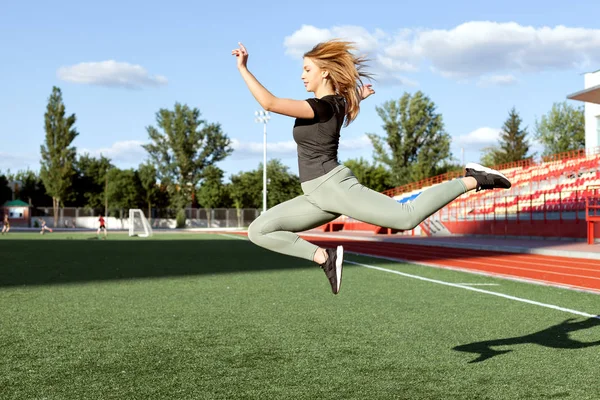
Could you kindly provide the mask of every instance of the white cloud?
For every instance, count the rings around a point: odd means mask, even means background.
[[[16,153],[0,152],[0,173],[4,173],[10,170],[11,173],[15,173],[21,170],[27,170],[29,169],[34,171],[39,169],[39,162],[41,157],[40,153]]]
[[[344,138],[343,135],[340,141],[340,150],[349,151],[370,149],[372,146],[371,140],[369,139],[367,135],[363,135],[355,138]]]
[[[446,77],[473,77],[496,71],[507,71],[534,72],[551,69],[568,69],[577,68],[590,62],[600,62],[600,29],[569,28],[564,26],[544,27],[523,26],[513,22],[503,23],[484,21],[474,21],[462,24],[450,30],[432,30],[421,32],[416,36],[414,43],[420,53],[430,61],[436,70]]]
[[[501,130],[499,129],[487,127],[481,127],[467,134],[461,135],[456,138],[455,141],[456,146],[461,147],[467,149],[477,150],[481,150],[482,148],[494,145],[498,143],[498,139],[501,132]]]
[[[231,156],[234,159],[244,159],[257,157],[258,155],[262,156],[264,147],[262,142],[242,142],[237,139],[231,139],[231,146],[234,150]],[[267,158],[286,157],[293,157],[296,153],[296,144],[294,141],[276,142],[267,142]]]
[[[514,74],[558,69],[562,70],[588,68],[600,62],[600,29],[572,28],[563,26],[547,27],[524,26],[514,22],[470,21],[447,30],[439,29],[402,29],[396,32],[385,32],[379,29],[372,32],[358,26],[337,26],[325,29],[305,25],[284,39],[287,54],[298,58],[318,42],[337,37],[357,42],[360,52],[368,54],[372,60],[372,69],[378,76],[378,81],[407,84],[397,74],[418,71],[425,63],[433,71],[445,77],[458,80],[483,77],[483,84],[511,84],[515,82]]]
[[[87,153],[91,156],[98,158],[102,155],[103,156],[110,159],[113,164],[121,168],[125,168],[136,167],[146,159],[148,153],[141,147],[145,142],[134,140],[128,140],[126,141],[119,141],[114,143],[109,147],[94,149],[85,149],[87,148],[78,149],[78,154],[81,155]]]
[[[242,142],[236,138],[230,141],[234,151],[231,157],[235,159],[244,159],[258,157],[262,157],[263,151],[263,142]],[[267,158],[293,158],[297,157],[297,144],[293,141],[271,142],[267,142]],[[347,138],[341,137],[339,147],[340,151],[346,151],[363,150],[371,146],[370,139],[365,135],[354,138]]]
[[[486,76],[479,79],[478,86],[484,87],[495,86],[507,86],[516,84],[517,80],[513,75],[494,75],[490,76]]]
[[[356,43],[358,48],[364,52],[369,52],[376,51],[379,46],[379,40],[386,35],[381,31],[377,31],[371,35],[365,28],[358,26],[346,26],[334,27],[330,29],[322,29],[309,25],[303,25],[300,29],[284,39],[284,44],[286,48],[286,53],[296,58],[302,57],[304,53],[308,51],[319,42],[334,38],[351,38]]]
[[[295,58],[301,58],[303,54],[312,48],[315,44],[333,38],[329,29],[321,29],[308,25],[303,25],[300,29],[284,39],[284,45],[286,48],[285,54],[290,55]]]
[[[110,87],[122,87],[132,89],[136,89],[147,86],[159,86],[167,84],[167,78],[160,75],[151,76],[142,66],[111,60],[99,62],[86,62],[71,66],[64,66],[59,68],[57,72],[58,78],[69,82]]]

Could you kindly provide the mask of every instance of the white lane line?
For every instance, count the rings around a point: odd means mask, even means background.
[[[458,285],[469,286],[499,286],[499,284],[495,283],[457,283]]]
[[[223,236],[229,238],[234,238],[240,240],[247,240],[246,236],[239,235],[229,234],[218,233],[219,236]]]
[[[404,259],[399,257],[381,256],[353,251],[352,252],[348,251],[347,253],[367,257],[387,260],[397,263],[404,263],[424,266],[432,268],[449,270],[462,272],[470,274],[485,276],[508,280],[524,283],[567,289],[580,292],[596,294],[596,295],[600,294],[600,290],[586,287],[538,279],[521,277],[514,275],[488,271],[466,267],[464,268],[427,262]]]
[[[470,286],[442,281],[415,275],[405,273],[398,271],[370,265],[362,263],[350,261],[345,261],[348,263],[358,265],[367,268],[399,275],[410,278],[443,285],[447,286],[454,287],[500,297],[511,300],[538,306],[552,309],[589,318],[600,319],[600,315],[594,315],[580,311],[540,302],[535,301],[518,297],[490,291]]]

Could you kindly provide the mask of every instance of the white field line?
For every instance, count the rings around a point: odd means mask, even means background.
[[[576,310],[545,303],[535,301],[518,297],[495,292],[470,286],[433,279],[389,269],[374,266],[362,263],[350,261],[345,261],[348,263],[358,265],[367,268],[398,275],[410,278],[437,284],[463,289],[499,297],[511,300],[547,308],[589,318],[600,319],[600,315],[595,315]]]
[[[217,235],[222,236],[229,238],[234,238],[240,240],[247,240],[247,237],[245,236],[230,234],[226,234],[220,233]]]
[[[458,283],[459,285],[468,286],[499,286],[499,284],[493,283]]]

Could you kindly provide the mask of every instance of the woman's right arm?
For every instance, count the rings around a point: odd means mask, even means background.
[[[231,54],[236,56],[238,69],[247,86],[254,97],[264,110],[296,118],[311,119],[315,116],[312,107],[304,100],[296,100],[279,98],[275,96],[265,88],[247,68],[247,64],[248,54],[246,49],[240,42],[240,48],[233,50]]]

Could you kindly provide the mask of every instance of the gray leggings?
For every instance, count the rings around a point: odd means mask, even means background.
[[[311,260],[319,247],[304,240],[294,233],[318,227],[343,215],[378,226],[401,230],[411,230],[428,217],[467,191],[466,187],[460,179],[442,183],[424,191],[412,202],[400,203],[388,196],[370,189],[360,184],[349,168],[340,165],[324,176],[302,183],[303,195],[279,204],[263,213],[248,228],[248,237],[254,243],[265,248],[280,253]]]

